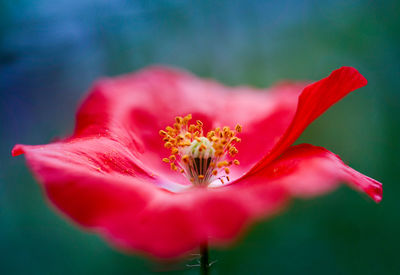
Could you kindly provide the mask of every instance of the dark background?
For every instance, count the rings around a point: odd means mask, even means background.
[[[384,183],[384,198],[379,206],[366,197],[344,186],[337,191],[320,198],[294,201],[288,211],[273,219],[257,224],[236,244],[228,249],[211,250],[211,257],[219,261],[213,265],[213,274],[400,274],[399,246],[400,242],[400,188],[399,181],[400,107],[400,37],[400,1],[174,1],[4,0],[0,5],[0,274],[140,274],[172,269],[183,274],[198,274],[198,268],[185,268],[185,263],[172,266],[157,264],[142,257],[124,255],[112,249],[100,238],[71,224],[48,207],[40,189],[25,166],[23,157],[11,158],[10,151],[15,143],[42,144],[72,132],[77,104],[96,78],[129,72],[154,63],[169,64],[187,69],[201,76],[214,78],[229,85],[248,84],[258,87],[266,87],[281,79],[303,79],[318,80],[343,65],[354,66],[369,80],[369,85],[342,100],[307,129],[298,142],[307,142],[325,147],[340,155],[352,167]]]

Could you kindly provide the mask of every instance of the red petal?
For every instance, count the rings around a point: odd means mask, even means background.
[[[334,71],[327,77],[306,87],[302,92],[299,99],[296,113],[290,125],[273,149],[256,165],[248,173],[253,173],[261,169],[278,156],[296,140],[306,128],[311,123],[331,106],[349,93],[367,84],[367,80],[355,69],[350,67],[343,67]]]
[[[165,189],[177,191],[185,187],[176,183],[180,180],[182,180],[182,176],[177,173],[165,173],[163,169],[155,170],[154,167],[148,167],[142,162],[140,153],[129,148],[112,133],[107,130],[108,135],[99,135],[91,137],[79,138],[71,138],[66,140],[45,145],[28,146],[26,145],[15,145],[11,155],[16,156],[28,152],[35,155],[41,161],[45,161],[51,165],[63,165],[65,170],[83,169],[95,175],[109,175],[115,177],[131,177],[145,179],[154,184]],[[30,166],[35,165],[37,162],[29,162]]]
[[[77,138],[69,141],[57,142],[45,145],[28,146],[26,145],[15,145],[11,155],[16,156],[28,152],[34,153],[36,156],[40,156],[40,159],[56,165],[60,164],[66,166],[66,169],[73,169],[77,167],[99,175],[108,174],[115,176],[125,176],[149,178],[154,178],[151,171],[147,171],[134,154],[126,148],[119,142],[106,137],[100,137],[94,138]]]
[[[54,144],[46,146],[17,146],[13,151],[14,155],[24,152],[29,165],[44,187],[51,202],[66,215],[83,226],[101,234],[114,245],[128,251],[141,251],[159,257],[166,258],[179,256],[197,248],[206,241],[210,241],[212,245],[219,244],[224,244],[234,239],[253,221],[261,216],[268,216],[274,214],[284,206],[287,199],[287,192],[283,187],[263,185],[247,188],[231,186],[221,189],[208,190],[204,189],[193,189],[180,193],[172,193],[159,188],[151,183],[152,179],[148,177],[135,177],[114,173],[101,173],[80,162],[79,157],[71,157],[69,150],[63,155],[58,147],[64,145]],[[71,162],[66,161],[66,155]]]
[[[235,116],[234,119],[243,126],[243,132],[238,135],[242,141],[236,146],[240,153],[235,156],[241,163],[239,167],[243,172],[247,172],[250,168],[264,157],[273,148],[290,124],[294,116],[297,105],[297,98],[301,91],[306,85],[306,83],[281,83],[261,93],[255,94],[245,90],[241,94],[237,94],[228,101],[232,104],[231,110],[226,110],[225,114],[231,114],[227,117]]]
[[[258,182],[270,182],[267,184],[278,184],[284,186],[294,196],[306,197],[315,196],[330,191],[336,187],[340,181],[344,181],[357,190],[364,192],[378,203],[382,198],[382,184],[356,171],[344,164],[342,160],[336,155],[323,148],[305,144],[293,146],[286,150],[281,157],[275,160],[257,172],[251,175],[246,175],[235,184],[254,184]]]

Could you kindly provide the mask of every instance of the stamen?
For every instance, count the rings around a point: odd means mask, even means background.
[[[238,124],[235,126],[235,129],[238,134],[239,133],[242,131],[242,126]]]
[[[170,156],[161,160],[170,165],[171,170],[176,171],[186,176],[194,185],[201,186],[208,186],[213,180],[218,179],[224,184],[223,176],[229,181],[229,177],[227,176],[230,172],[229,166],[233,164],[239,165],[239,161],[229,159],[239,152],[234,145],[242,140],[235,135],[242,131],[242,127],[238,123],[232,131],[229,126],[219,127],[210,131],[205,135],[203,135],[203,122],[197,119],[195,124],[190,124],[193,115],[189,114],[183,117],[179,116],[175,117],[175,122],[172,127],[168,125],[164,130],[160,130],[159,133],[164,142],[164,147],[170,150]],[[226,175],[218,177],[218,173],[223,173]]]
[[[172,143],[170,142],[166,142],[164,145],[165,148],[171,148],[172,147]]]

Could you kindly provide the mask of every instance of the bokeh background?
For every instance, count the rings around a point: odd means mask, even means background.
[[[354,66],[369,80],[368,86],[346,97],[308,128],[299,141],[323,146],[338,154],[352,167],[384,183],[384,199],[378,206],[366,197],[344,186],[332,193],[320,198],[294,201],[288,211],[273,219],[258,223],[235,245],[228,249],[212,249],[211,258],[219,261],[212,266],[212,274],[400,274],[399,248],[400,244],[400,186],[399,182],[400,130],[400,1],[350,1],[346,0],[324,1],[175,1],[37,0],[2,0],[0,6],[0,274],[146,274],[160,271],[184,274],[198,274],[198,268],[186,268],[184,263],[169,265],[153,262],[141,257],[125,255],[112,249],[96,235],[82,231],[55,213],[47,204],[40,189],[25,166],[23,157],[11,158],[10,151],[15,143],[42,144],[72,132],[75,110],[85,92],[96,78],[130,72],[154,63],[169,64],[187,69],[203,77],[211,77],[229,85],[249,84],[258,87],[266,87],[281,79],[318,80],[343,65]]]

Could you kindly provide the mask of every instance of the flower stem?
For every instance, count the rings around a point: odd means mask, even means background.
[[[207,243],[204,243],[204,244],[200,246],[200,267],[201,275],[208,275],[209,273],[209,254],[208,247]]]

